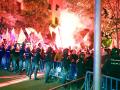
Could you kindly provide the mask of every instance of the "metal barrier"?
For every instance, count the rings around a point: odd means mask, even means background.
[[[74,80],[70,82],[63,84],[54,88],[48,90],[94,90],[93,87],[94,89],[93,80],[93,72],[87,71],[85,77],[79,78],[81,79]],[[120,79],[112,77],[105,75],[101,75],[101,89],[99,90],[120,90]],[[79,86],[79,88],[76,86],[80,84],[80,83],[82,83],[83,84]],[[83,83],[82,82],[82,80],[84,80]]]
[[[74,80],[71,81],[56,87],[55,87],[51,89],[48,90],[83,90],[79,88],[83,85],[84,79],[85,77],[84,76],[78,79]],[[80,84],[81,84],[81,85],[80,86]]]
[[[101,75],[101,89],[99,90],[120,90],[120,79],[108,76],[104,75]],[[93,90],[94,85],[93,84],[93,72],[88,71],[86,72],[85,81],[83,87],[83,89],[81,90],[85,89],[86,90]]]

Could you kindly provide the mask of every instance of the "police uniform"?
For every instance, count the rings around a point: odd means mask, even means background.
[[[31,78],[32,73],[34,73],[34,80],[37,80],[37,78],[38,80],[37,75],[39,64],[40,58],[41,58],[40,54],[40,50],[41,49],[37,48],[32,61],[32,70],[30,76],[30,80]]]
[[[5,50],[3,45],[1,45],[0,48],[0,66],[2,69],[2,57],[4,56]]]
[[[61,79],[62,83],[65,83],[68,75],[70,73],[68,73],[70,69],[70,60],[68,54],[68,49],[64,49],[63,52],[63,57],[61,61],[62,61],[62,81]]]
[[[40,65],[40,71],[44,72],[45,59],[45,56],[44,49],[41,50],[41,54]]]
[[[22,47],[20,48],[19,57],[19,72],[21,72],[23,68],[24,55],[25,52],[24,47]]]
[[[119,53],[119,49],[115,48],[113,48],[111,52],[111,56],[109,60],[107,60],[103,66],[103,68],[102,69],[104,74],[111,75],[115,77],[120,78],[120,68],[119,70],[120,66],[120,62]],[[108,70],[108,68],[109,68],[109,69]]]
[[[50,69],[51,71],[52,65],[52,61],[53,57],[52,52],[52,48],[50,47],[49,46],[45,56],[46,65],[44,66],[46,66],[45,75],[45,82],[47,83],[49,79]]]
[[[18,55],[20,54],[16,51],[16,47],[15,46],[12,50],[12,62],[13,72],[17,72],[17,67],[18,69],[17,63]]]
[[[25,53],[25,65],[26,75],[29,76],[30,75],[31,67],[31,61],[32,53],[30,52],[30,48],[26,48]]]
[[[70,73],[70,78],[71,80],[75,79],[76,69],[76,62],[78,58],[77,54],[71,54],[70,58],[71,60]]]
[[[6,61],[6,69],[9,70],[10,68],[10,58],[11,50],[11,46],[8,46],[8,49],[7,47],[5,55]]]
[[[84,62],[84,58],[85,58],[83,53],[82,52],[79,56],[77,63],[77,78],[79,78],[83,75],[85,71]]]

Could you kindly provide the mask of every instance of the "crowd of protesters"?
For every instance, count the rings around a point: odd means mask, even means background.
[[[0,44],[0,68],[6,70],[11,71],[15,73],[22,73],[25,71],[27,76],[31,79],[31,76],[34,72],[34,79],[37,80],[37,73],[40,72],[44,72],[45,74],[45,82],[49,82],[49,80],[51,76],[55,76],[61,78],[61,82],[65,84],[66,80],[73,80],[82,77],[82,76],[86,74],[84,73],[89,70],[92,71],[93,71],[93,50],[87,49],[83,51],[84,50],[67,49],[69,48],[61,49],[55,49],[55,51],[52,47],[48,47],[45,51],[44,48],[40,45],[42,44],[39,44],[32,49],[28,46],[26,46],[26,43],[19,44],[15,43],[11,45],[5,44],[4,42]],[[111,58],[115,59],[120,60],[120,53],[119,49],[113,49],[112,51],[107,49],[106,52],[106,54],[104,56],[104,63],[106,63]],[[103,72],[105,71],[106,73],[106,66],[103,65]]]

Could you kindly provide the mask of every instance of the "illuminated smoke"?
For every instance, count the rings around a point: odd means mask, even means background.
[[[89,42],[87,38],[89,38],[89,34],[88,34],[89,32],[86,33],[85,38],[82,36],[81,36],[80,32],[84,30],[86,29],[84,28],[90,28],[91,30],[91,23],[90,19],[86,17],[87,18],[80,16],[80,15],[68,10],[69,9],[65,9],[64,11],[63,9],[60,13],[59,21],[59,25],[55,28],[50,28],[50,32],[53,31],[56,33],[56,40],[55,40],[57,47],[67,48],[69,47],[73,48],[78,47],[80,48],[81,41],[83,43],[87,42],[85,41]],[[82,38],[79,38],[80,36]],[[77,36],[78,38],[76,38]]]
[[[43,42],[43,38],[40,32],[38,34],[37,31],[33,28],[29,27],[25,29],[30,39],[30,42],[34,45],[38,45],[38,43],[39,43],[43,44],[44,40]]]
[[[22,29],[21,28],[20,32],[17,42],[20,43],[24,42],[26,38],[26,37]]]
[[[65,10],[61,12],[60,19],[60,34],[62,42],[62,46],[65,48],[66,47],[70,47],[71,45],[71,47],[75,45],[74,35],[76,28],[77,30],[78,25],[80,25],[79,17],[77,17],[74,13],[67,11],[69,10]]]

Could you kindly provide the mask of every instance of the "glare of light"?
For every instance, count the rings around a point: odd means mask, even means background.
[[[73,47],[74,46],[76,42],[75,43],[74,35],[78,27],[79,28],[81,26],[79,17],[74,13],[67,10],[63,10],[62,12],[61,10],[60,19],[60,34],[62,43],[61,41],[61,43],[63,48],[70,47],[70,46]]]
[[[51,36],[53,31],[56,35],[55,39],[55,43],[57,47],[58,48],[62,47],[62,41],[60,33],[60,29],[59,28],[61,27],[58,26],[54,28],[50,26],[49,25],[49,29],[51,34]]]
[[[29,36],[31,33],[35,33],[33,34],[37,35],[37,31],[33,28],[29,27],[24,29],[26,30],[26,31]]]
[[[40,31],[39,34],[34,28],[28,27],[29,28],[25,28],[25,29],[27,33],[30,37],[31,46],[34,46],[34,45],[38,46],[38,43],[41,43],[42,47],[44,47],[44,41]],[[34,33],[34,35],[29,35],[32,33]],[[33,47],[31,47],[31,48],[32,48]]]
[[[21,28],[20,32],[17,42],[19,43],[23,43],[25,41],[26,37],[22,29]]]

